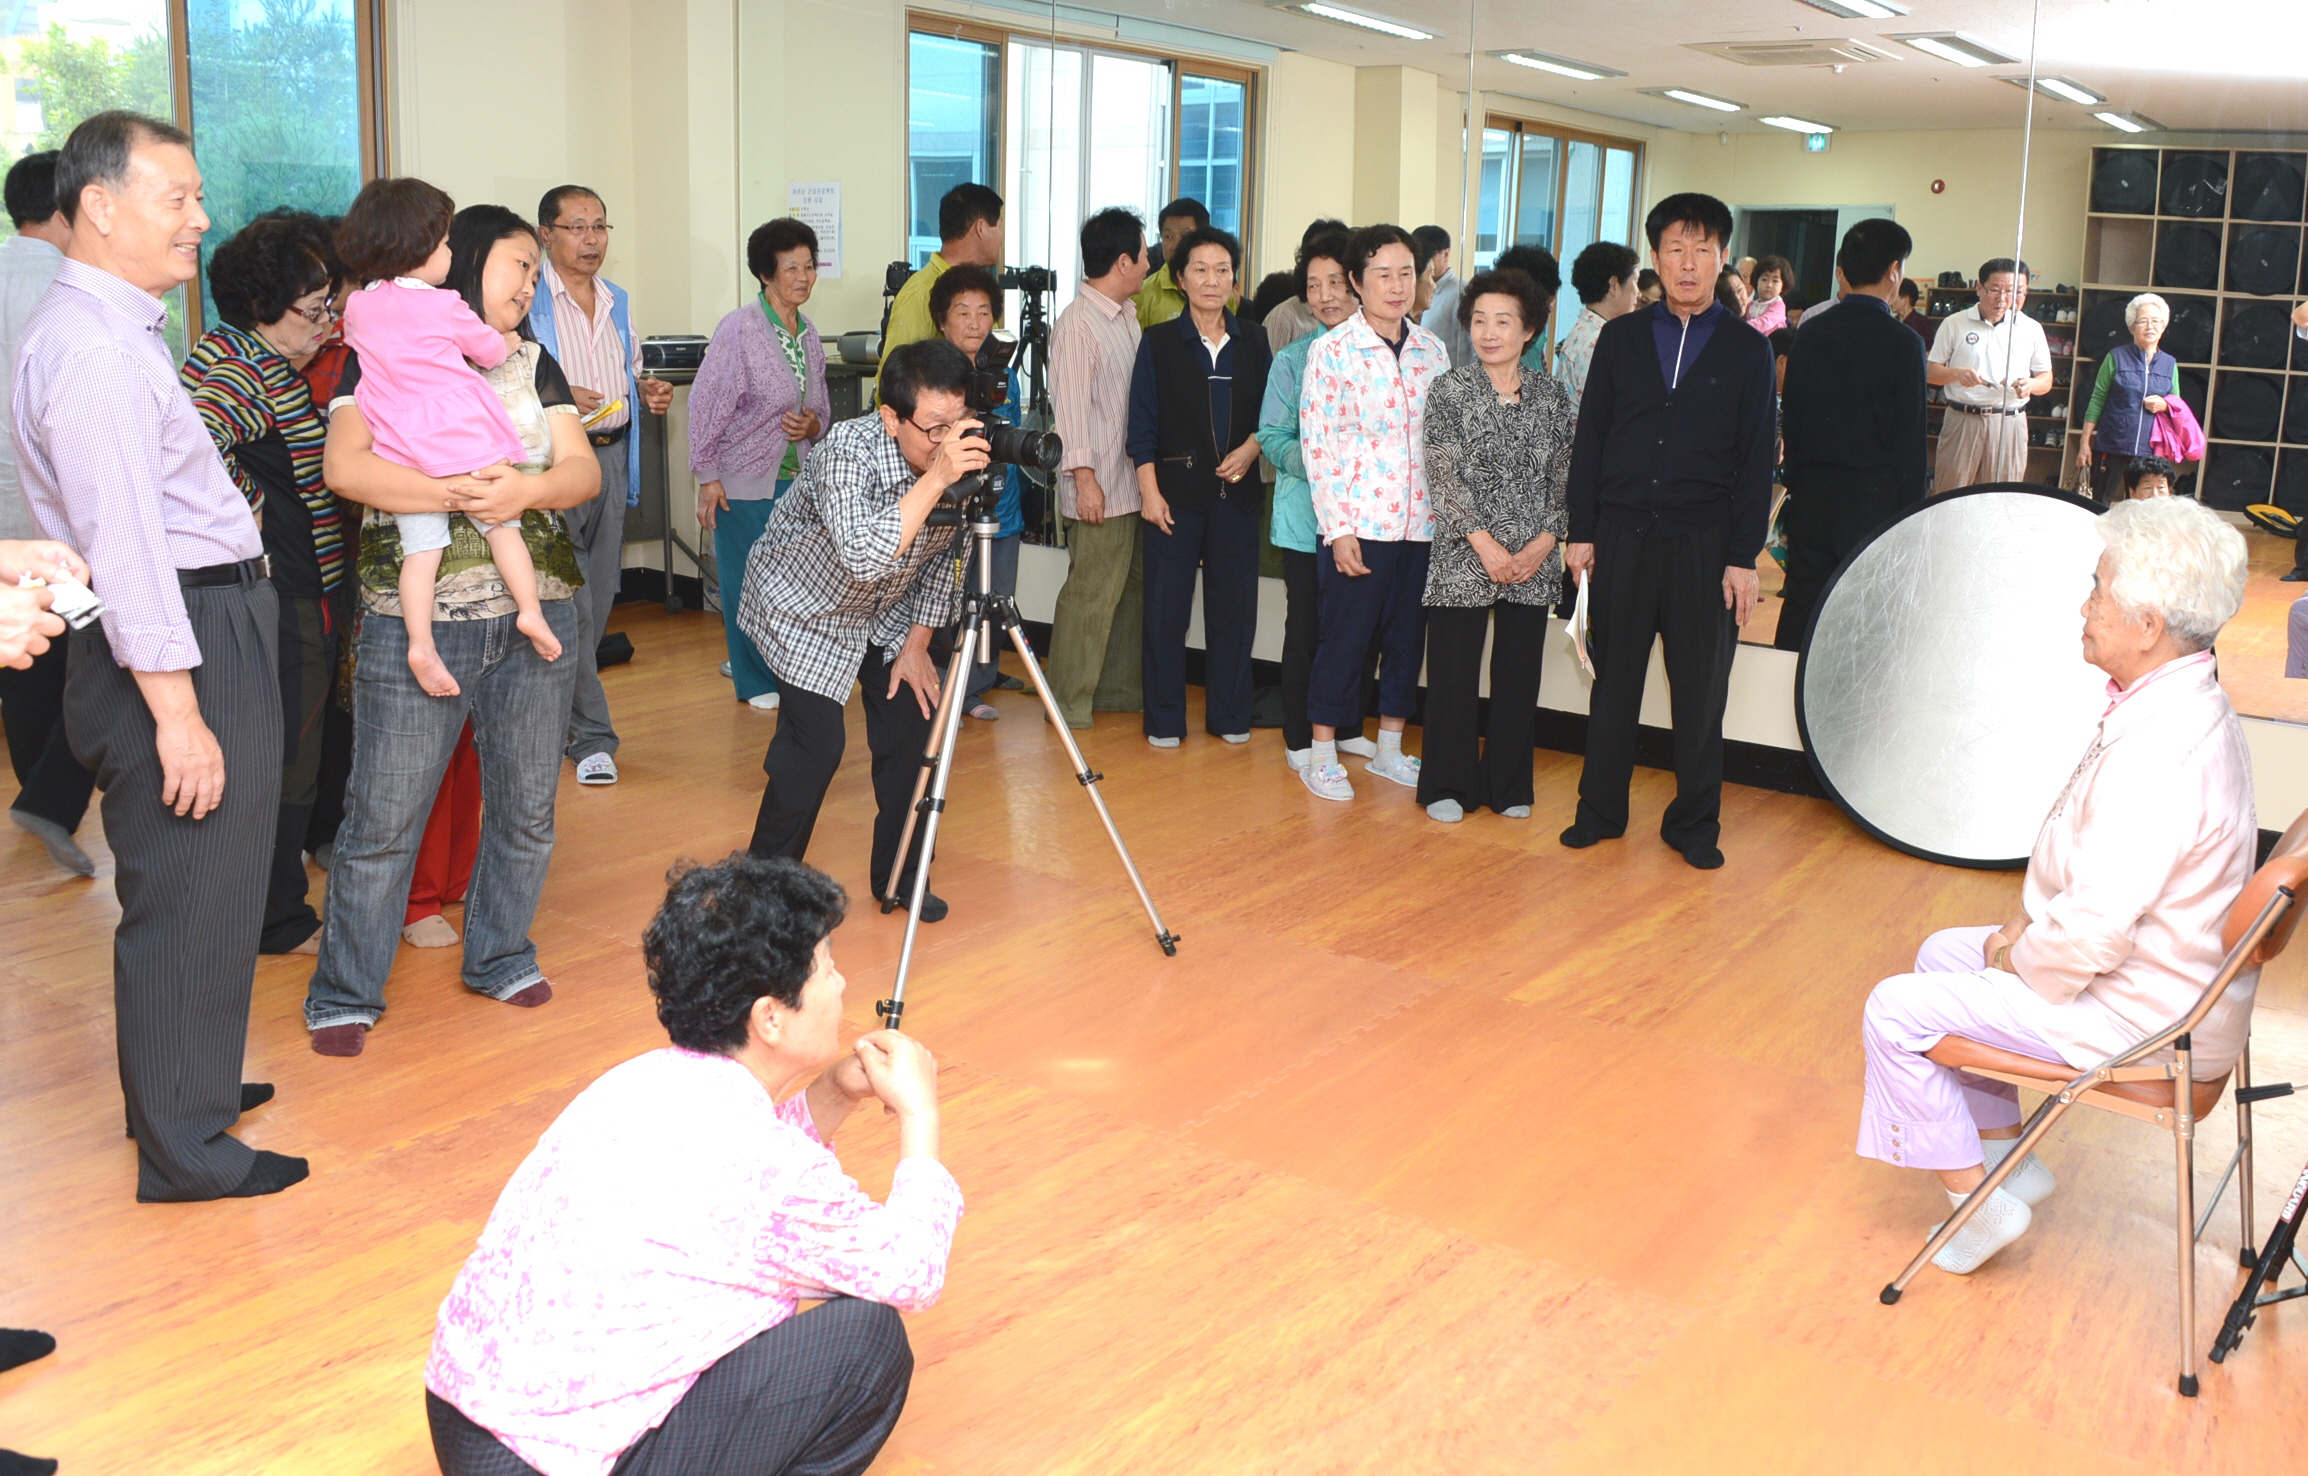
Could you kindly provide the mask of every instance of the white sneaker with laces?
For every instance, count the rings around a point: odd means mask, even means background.
[[[618,783],[618,771],[613,757],[605,752],[589,755],[577,762],[576,769],[577,783],[587,786],[608,786]]]
[[[1288,767],[1295,773],[1301,773],[1311,764],[1313,751],[1311,747],[1302,749],[1286,749],[1285,756]]]
[[[1354,791],[1345,769],[1335,762],[1325,763],[1311,763],[1299,773],[1304,785],[1318,797],[1336,801],[1351,801],[1354,797]]]
[[[2000,1186],[1942,1249],[1933,1258],[1933,1264],[1952,1274],[1969,1275],[2029,1229],[2032,1217],[2030,1206]],[[1951,1200],[1958,1205],[1965,1196],[1951,1193]]]
[[[1422,762],[1416,757],[1401,753],[1398,749],[1381,753],[1366,764],[1366,772],[1408,787],[1416,787]]]
[[[775,691],[756,695],[746,700],[748,705],[756,710],[773,711],[780,707],[780,694]]]
[[[1359,736],[1341,737],[1336,740],[1337,750],[1341,755],[1359,757],[1367,759],[1375,757],[1379,751],[1375,741]]]

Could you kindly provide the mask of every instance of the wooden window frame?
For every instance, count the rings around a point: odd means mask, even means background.
[[[1626,149],[1632,153],[1638,200],[1645,159],[1645,146],[1642,141],[1509,114],[1489,112],[1476,136],[1478,161],[1480,134],[1496,130],[1515,134],[1551,136],[1563,144],[1582,142],[1606,148]],[[1554,240],[1544,244],[1552,252],[1561,240],[1567,200],[1568,148],[1561,150],[1555,171],[1553,213]],[[1473,204],[1480,215],[1479,163]]]

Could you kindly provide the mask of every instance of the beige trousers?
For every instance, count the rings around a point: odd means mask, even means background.
[[[2027,458],[2026,423],[2024,415],[1976,415],[1949,406],[1946,411],[1937,447],[1932,494],[1985,483],[2025,480]]]

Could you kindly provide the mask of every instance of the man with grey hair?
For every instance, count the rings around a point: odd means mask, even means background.
[[[121,911],[114,946],[117,1051],[130,1131],[138,1142],[140,1202],[270,1195],[307,1177],[306,1160],[253,1150],[227,1132],[238,1116],[274,1095],[271,1085],[240,1082],[280,779],[283,720],[276,673],[277,605],[256,522],[181,383],[166,343],[164,295],[198,275],[200,242],[209,225],[189,137],[169,124],[114,110],[91,117],[70,134],[56,163],[55,200],[73,229],[54,283],[26,325],[16,361],[12,405],[23,489],[41,529],[83,557],[105,608],[101,624],[75,633],[65,695],[71,746],[97,774]]]
[[[1857,1151],[1892,1164],[1933,1171],[1958,1205],[2007,1157],[2022,1128],[2016,1088],[1964,1070],[2044,1063],[2044,1076],[2062,1078],[2135,1046],[2189,1012],[2221,964],[2225,917],[2254,869],[2258,832],[2246,739],[2220,684],[2210,643],[2242,605],[2247,559],[2243,537],[2215,513],[2188,499],[2160,498],[2122,502],[2098,522],[2105,545],[2083,611],[2082,658],[2108,675],[2109,706],[2091,743],[2043,825],[2029,863],[2019,911],[2003,925],[1945,929],[1924,941],[1913,971],[1880,982],[1864,1010],[1866,1088]],[[1942,1270],[1967,1274],[2017,1238],[2057,1184],[2052,1172],[2031,1154],[1933,1257]],[[2231,1072],[2246,1040],[2253,990],[2239,982],[2192,1032],[2195,1079],[2214,1081]]]

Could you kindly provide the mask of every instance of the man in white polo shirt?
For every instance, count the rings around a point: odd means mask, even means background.
[[[2023,312],[2029,274],[2025,262],[1996,257],[1981,267],[1977,305],[1943,319],[1927,358],[1927,382],[1944,388],[1946,413],[1937,446],[1933,494],[1980,483],[2024,480],[2027,452],[2025,408],[2029,399],[2052,389],[2053,377],[2048,345],[2041,325]]]

